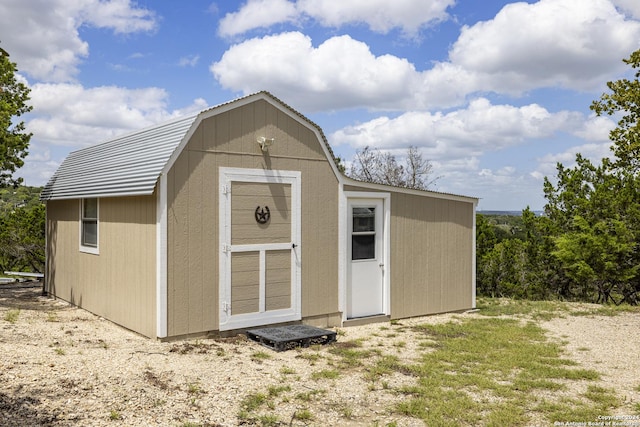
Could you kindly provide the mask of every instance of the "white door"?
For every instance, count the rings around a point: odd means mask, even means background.
[[[220,331],[299,320],[301,316],[300,268],[300,171],[273,171],[246,169],[221,168],[220,173],[220,298],[219,327]]]
[[[383,201],[379,199],[350,199],[348,203],[348,269],[347,318],[355,318],[376,315],[384,313],[384,289],[383,285],[384,263]]]

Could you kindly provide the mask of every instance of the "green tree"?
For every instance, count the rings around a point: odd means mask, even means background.
[[[43,204],[38,204],[19,207],[3,213],[0,217],[0,270],[43,272],[45,260],[45,209]]]
[[[12,178],[14,172],[24,164],[23,159],[28,154],[27,149],[32,134],[25,132],[25,126],[23,121],[14,123],[12,119],[30,111],[32,107],[27,105],[29,89],[26,85],[16,80],[16,64],[11,62],[8,53],[0,47],[0,188],[19,184],[22,180]]]
[[[481,262],[486,255],[491,251],[497,242],[494,228],[485,215],[480,214],[476,214],[476,258]]]
[[[634,80],[623,79],[606,84],[611,91],[592,103],[591,108],[597,115],[616,115],[621,117],[615,129],[609,133],[612,143],[612,159],[604,158],[598,167],[578,153],[575,168],[566,168],[561,164],[557,164],[557,185],[545,179],[544,190],[547,201],[545,211],[552,225],[549,230],[555,244],[552,254],[561,264],[562,271],[572,280],[571,293],[585,299],[601,302],[623,302],[637,304],[640,291],[640,279],[638,269],[640,262],[639,244],[640,238],[640,83],[638,70]],[[640,49],[623,61],[635,69],[640,68]]]
[[[628,230],[626,224],[617,218],[611,218],[595,220],[593,224],[583,217],[576,215],[571,222],[571,231],[563,234],[555,239],[557,248],[553,254],[561,260],[568,275],[581,285],[582,299],[591,299],[590,294],[597,294],[595,301],[605,303],[611,301],[618,303],[614,294],[621,295],[623,300],[629,295],[629,282],[637,275],[640,265],[631,262],[635,245],[632,231]]]
[[[519,239],[508,239],[498,243],[487,253],[479,261],[477,271],[477,288],[479,294],[494,297],[512,297],[521,298],[526,297],[527,280],[527,267],[526,244]]]
[[[626,78],[606,83],[611,93],[605,93],[601,95],[600,99],[593,102],[590,108],[599,116],[605,114],[609,115],[622,114],[617,127],[610,132],[609,137],[613,143],[612,150],[616,158],[616,166],[621,169],[632,174],[637,174],[640,170],[640,69],[635,74],[635,79],[631,80]],[[634,69],[640,68],[640,49],[631,54],[629,58],[622,60]]]

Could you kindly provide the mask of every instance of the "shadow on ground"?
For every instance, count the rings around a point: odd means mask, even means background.
[[[52,303],[56,300],[42,294],[42,284],[39,282],[25,282],[27,283],[10,284],[0,285],[0,307],[12,309],[46,311],[55,310],[60,310],[62,307],[55,307]]]

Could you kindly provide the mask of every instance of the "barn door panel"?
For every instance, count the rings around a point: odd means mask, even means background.
[[[220,272],[220,331],[297,320],[301,319],[300,304],[300,253],[299,249],[300,223],[300,172],[274,171],[221,168],[220,176],[221,188],[220,201],[221,235]]]

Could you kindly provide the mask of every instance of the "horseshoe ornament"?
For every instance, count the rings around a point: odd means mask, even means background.
[[[258,206],[255,211],[255,217],[256,221],[260,224],[264,224],[268,222],[270,218],[270,212],[269,207],[265,205],[263,209],[262,207]]]

